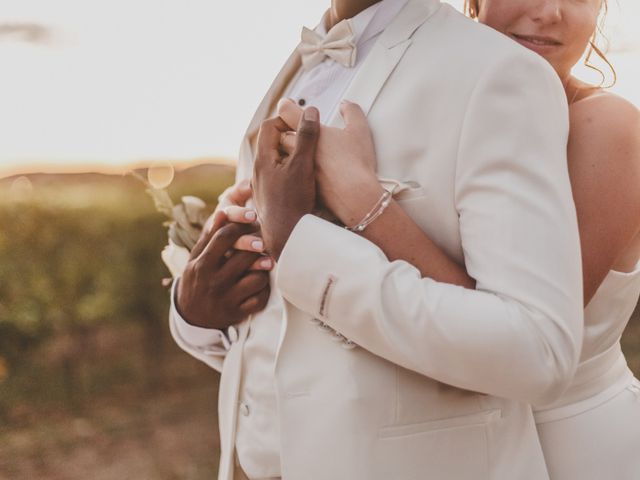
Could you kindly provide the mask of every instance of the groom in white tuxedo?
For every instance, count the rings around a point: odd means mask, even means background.
[[[445,479],[539,480],[548,478],[529,405],[558,396],[571,378],[578,360],[582,329],[582,301],[579,239],[566,164],[567,108],[560,80],[545,61],[498,33],[469,20],[439,0],[335,0],[316,29],[303,31],[303,40],[282,69],[251,122],[241,148],[237,180],[250,178],[256,165],[255,189],[267,247],[279,262],[271,278],[249,269],[257,256],[246,252],[226,253],[248,228],[228,223],[200,240],[181,278],[173,284],[170,326],[180,347],[222,373],[219,396],[221,447],[219,479]],[[319,123],[343,126],[337,107],[342,98],[358,104],[366,112],[375,143],[380,177],[392,178],[407,186],[395,200],[454,260],[463,263],[477,283],[476,291],[424,279],[411,264],[388,261],[379,248],[358,235],[312,215],[308,196],[314,179],[288,176],[273,162],[279,152],[256,138],[269,136],[278,99],[287,97],[308,108],[304,137],[310,140],[297,159],[277,160],[310,162]]]

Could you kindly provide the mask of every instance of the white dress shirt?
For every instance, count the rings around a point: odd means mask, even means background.
[[[281,330],[283,309],[281,295],[273,289],[266,309],[254,316],[243,353],[243,372],[239,398],[241,403],[236,435],[236,450],[241,467],[250,479],[280,477],[280,445],[277,418],[276,394],[273,375],[277,345]],[[313,106],[319,109],[321,122],[326,122],[333,114],[350,83],[380,34],[405,5],[408,0],[382,0],[350,19],[357,51],[356,64],[350,69],[328,58],[308,71],[301,69],[294,78],[288,88],[285,96],[293,99],[301,106]],[[180,317],[174,302],[176,280],[171,297],[171,313],[179,335],[186,344],[207,355],[224,356],[232,343],[236,341],[237,333],[234,327],[228,328],[227,335],[218,330],[201,328],[189,324]],[[315,31],[322,36],[327,34],[326,24],[329,14],[325,15]],[[271,275],[271,283],[275,286],[275,270]]]

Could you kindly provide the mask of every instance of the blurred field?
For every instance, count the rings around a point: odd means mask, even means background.
[[[162,217],[154,211],[142,185],[132,177],[93,175],[31,175],[28,180],[0,179],[0,480],[44,479],[57,480],[93,479],[195,480],[216,478],[218,451],[216,419],[218,375],[180,351],[171,341],[167,326],[168,295],[160,280],[168,275],[158,256],[167,239]],[[212,203],[224,187],[232,182],[234,172],[228,167],[204,166],[178,173],[169,191],[175,201],[183,194],[195,194]],[[634,371],[640,374],[640,324],[637,313],[625,337],[624,347]]]
[[[217,470],[217,374],[184,354],[171,341],[167,326],[168,292],[160,283],[168,274],[158,255],[167,240],[162,216],[156,213],[143,185],[131,177],[86,174],[80,175],[33,175],[26,178],[0,180],[0,480],[8,479],[213,479]],[[175,201],[183,194],[197,195],[213,203],[222,189],[233,181],[233,169],[226,167],[205,166],[178,173],[169,191]]]

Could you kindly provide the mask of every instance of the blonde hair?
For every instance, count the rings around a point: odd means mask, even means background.
[[[591,38],[589,42],[589,49],[583,62],[586,67],[599,73],[602,78],[600,85],[597,87],[605,88],[609,88],[615,85],[617,81],[617,74],[615,69],[602,50],[597,44],[598,35],[600,35],[608,45],[608,40],[603,32],[604,21],[608,12],[608,4],[607,0],[603,0],[602,13]],[[594,52],[608,66],[612,73],[612,80],[608,85],[604,86],[606,75],[601,69],[591,63],[590,61]],[[473,19],[477,19],[479,14],[479,0],[464,0],[464,14]]]

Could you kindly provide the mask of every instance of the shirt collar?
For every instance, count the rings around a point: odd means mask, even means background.
[[[382,0],[367,8],[348,20],[354,33],[354,43],[358,46],[376,35],[385,29],[391,21],[400,11],[404,7],[408,0]],[[328,10],[323,16],[321,21],[314,31],[324,37],[328,32],[326,26],[329,19],[330,12]]]

